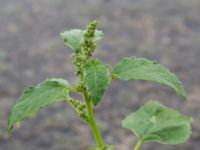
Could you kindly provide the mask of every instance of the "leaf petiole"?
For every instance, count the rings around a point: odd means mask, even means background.
[[[141,147],[143,143],[141,140],[138,140],[138,141],[135,146],[133,150],[141,150]]]

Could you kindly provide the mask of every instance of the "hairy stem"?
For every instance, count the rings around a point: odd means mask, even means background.
[[[143,143],[141,140],[138,140],[138,141],[135,146],[133,150],[141,150],[141,147]]]
[[[96,142],[98,145],[98,147],[102,148],[104,147],[104,143],[101,135],[100,132],[97,127],[96,122],[94,118],[93,108],[91,107],[93,107],[90,99],[89,98],[87,93],[86,92],[82,93],[84,94],[84,98],[87,106],[87,110],[88,114],[89,124],[92,130],[92,132],[95,138]]]

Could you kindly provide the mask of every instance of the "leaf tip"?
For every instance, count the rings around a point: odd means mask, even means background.
[[[8,124],[7,131],[8,135],[12,135],[13,128],[14,126],[10,123],[10,119],[8,119]]]
[[[61,38],[65,39],[64,36],[65,32],[61,32],[59,35],[61,36]]]

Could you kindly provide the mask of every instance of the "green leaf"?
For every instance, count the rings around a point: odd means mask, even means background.
[[[66,31],[62,33],[61,34],[61,35],[64,40],[66,45],[70,47],[71,49],[75,51],[75,53],[79,53],[81,50],[81,48],[80,43],[83,38],[83,37],[85,30],[75,29],[71,29],[73,30]],[[98,40],[102,39],[103,33],[102,31],[96,30],[95,33],[95,37],[94,41],[98,41]]]
[[[191,130],[190,123],[192,119],[190,117],[183,115],[176,111],[170,108],[166,107],[162,105],[157,102],[153,101],[154,102],[149,102],[143,106],[137,111],[133,113],[128,116],[123,120],[122,125],[123,127],[131,130],[135,133],[138,139],[143,142],[158,142],[164,144],[177,144],[184,143],[189,137],[191,133]]]
[[[17,101],[14,107],[12,108],[10,116],[8,122],[8,132],[11,133],[14,126],[14,124],[15,124],[23,120],[37,112],[39,109],[47,106],[51,104],[65,100],[65,96],[64,95],[68,94],[68,92],[67,88],[69,87],[69,83],[66,81],[62,79],[56,79],[52,78],[54,79],[48,79],[34,87],[29,87],[22,95]]]
[[[88,149],[89,150],[114,150],[114,146],[110,145],[108,146],[103,147],[105,148],[101,148],[95,147],[97,148],[93,147]]]
[[[118,78],[124,80],[132,80],[130,79],[137,80],[145,80],[157,82],[161,84],[166,85],[170,87],[175,90],[178,95],[185,99],[186,99],[186,94],[183,86],[179,79],[165,67],[162,65],[161,65],[154,61],[149,60],[144,58],[139,58],[131,57],[129,58],[124,58],[119,64],[115,66],[112,73],[112,77],[114,78]]]
[[[85,85],[92,100],[94,105],[96,106],[100,101],[103,95],[109,84],[109,66],[96,61],[95,61],[87,63],[83,67],[83,84]]]

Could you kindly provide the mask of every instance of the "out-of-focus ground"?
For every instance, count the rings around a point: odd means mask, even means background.
[[[127,150],[132,149],[135,139],[133,135],[130,131],[121,128],[121,121],[125,116],[134,111],[142,104],[151,99],[158,100],[164,104],[175,108],[184,113],[193,117],[193,134],[189,141],[185,144],[178,146],[167,146],[155,143],[151,144],[145,144],[143,150],[200,150],[200,0],[103,0],[99,1],[91,0],[25,0],[0,0],[0,150],[85,150],[89,145],[94,144],[90,131],[76,116],[70,106],[65,103],[61,103],[42,110],[35,116],[23,122],[20,127],[16,127],[12,136],[9,137],[6,130],[8,114],[11,108],[20,94],[27,86],[32,85],[51,77],[62,77],[67,78],[73,85],[77,79],[73,75],[73,69],[70,57],[71,50],[65,46],[59,35],[60,32],[74,28],[85,28],[85,26],[91,19],[97,19],[100,23],[99,28],[104,31],[105,35],[103,40],[99,43],[95,56],[107,63],[114,65],[120,61],[124,56],[129,56],[146,57],[150,59],[156,60],[168,67],[179,76],[186,88],[189,101],[185,103],[181,102],[174,92],[170,88],[147,82],[132,81],[128,82],[113,81],[105,95],[101,105],[94,111],[102,130],[106,143],[114,143],[117,150]]]

